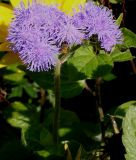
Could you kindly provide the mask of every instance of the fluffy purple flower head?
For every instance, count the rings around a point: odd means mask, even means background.
[[[82,7],[80,7],[80,12],[75,14],[73,17],[73,21],[74,25],[84,33],[84,38],[87,39],[91,37],[93,35],[97,35],[102,48],[103,48],[107,51],[110,51],[114,45],[122,43],[122,35],[121,31],[117,25],[116,24],[111,11],[107,7],[99,6],[95,5],[93,2],[89,2],[85,4],[84,8]]]
[[[74,24],[71,18],[72,17],[68,17],[68,15],[65,19],[65,23],[64,24],[60,24],[62,25],[60,33],[59,31],[56,37],[58,38],[56,40],[59,45],[60,45],[64,42],[65,42],[69,45],[72,46],[70,45],[77,44],[81,44],[84,37],[84,34],[79,31],[81,30],[78,30],[78,29]]]
[[[25,8],[24,4],[21,1],[20,6],[20,8],[16,8],[14,12],[15,16],[13,20],[10,25],[9,31],[8,40],[11,44],[11,48],[14,52],[18,53],[23,62],[28,66],[27,68],[32,71],[48,71],[51,67],[55,65],[57,61],[57,55],[59,52],[62,43],[66,41],[69,45],[76,44],[80,44],[83,37],[83,35],[74,25],[71,20],[71,18],[66,15],[62,12],[58,10],[56,6],[48,6],[40,4],[35,1],[32,2],[34,3],[28,5],[28,8]]]

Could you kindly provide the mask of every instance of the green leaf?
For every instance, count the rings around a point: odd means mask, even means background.
[[[3,160],[11,160],[9,159],[18,160],[22,160],[29,159],[30,157],[32,158],[31,152],[30,154],[29,151],[23,146],[19,140],[11,140],[7,142],[2,146],[4,147],[0,148],[0,159]]]
[[[59,136],[61,137],[65,137],[66,135],[71,133],[72,131],[72,129],[70,128],[64,127],[66,128],[62,127],[64,128],[60,128],[58,132]]]
[[[130,106],[132,106],[135,102],[136,104],[136,101],[130,101],[126,102],[118,106],[112,113],[112,114],[116,115],[114,116],[119,118],[116,118],[116,121],[118,125],[118,128],[122,128],[122,121],[126,114],[126,113]]]
[[[33,72],[27,71],[28,76],[29,76],[42,87],[46,89],[52,89],[54,85],[54,79],[53,74],[54,74],[53,70],[49,70],[51,71],[46,72],[48,71],[42,72]]]
[[[5,117],[7,120],[7,121],[11,126],[19,128],[22,128],[28,125],[30,119],[29,118],[28,114],[28,110],[26,106],[20,102],[15,102],[11,104],[9,108],[6,109],[4,113]]]
[[[98,62],[98,66],[97,66],[96,70],[93,71],[93,78],[95,79],[99,77],[102,77],[110,73],[113,67],[113,63],[111,58],[109,54],[103,53],[102,52],[98,54],[97,58]]]
[[[111,53],[110,55],[114,63],[115,62],[121,62],[131,60],[135,57],[134,56],[133,57],[129,49],[123,52],[122,52],[117,48],[115,48]]]
[[[4,79],[11,81],[18,82],[22,80],[24,76],[24,72],[20,72],[18,73],[13,73],[4,75]]]
[[[50,151],[46,150],[43,150],[35,152],[41,157],[47,158],[51,156],[52,154]]]
[[[75,113],[71,111],[65,110],[61,108],[60,119],[60,128],[67,127],[65,128],[79,124],[80,121],[78,117]],[[47,115],[45,115],[45,123],[46,121],[45,125],[50,128],[50,127],[52,124],[52,119],[54,112],[54,110],[52,109],[48,111]]]
[[[116,78],[117,77],[113,74],[111,73],[109,73],[103,76],[103,80],[108,81],[110,81]]]
[[[23,93],[23,89],[22,86],[19,86],[12,88],[10,95],[9,94],[8,98],[18,97],[21,97]]]
[[[74,55],[70,58],[69,57],[68,63],[74,68],[75,68],[75,71],[78,71],[82,76],[80,78],[84,79],[88,77],[92,77],[93,72],[96,68],[98,64],[97,58],[93,51],[93,50],[92,46],[85,45],[83,46],[82,46],[75,51]],[[75,76],[77,72],[73,72],[74,70],[71,70],[72,75]]]
[[[43,150],[36,151],[36,153],[40,156],[40,160],[46,160],[44,159],[51,160],[58,160],[62,159],[62,156],[64,159],[64,148],[62,144],[58,144],[60,145],[55,145],[47,146],[49,147]]]
[[[43,128],[41,131],[40,136],[40,143],[44,146],[46,147],[50,145],[53,145],[53,139],[52,135],[47,129]]]
[[[130,30],[126,28],[122,28],[123,35],[124,39],[124,43],[127,48],[133,47],[136,48],[136,34],[134,33]]]
[[[117,108],[114,113],[114,115],[120,116],[124,117],[129,107],[133,105],[135,102],[136,104],[136,101],[134,100],[132,101],[126,102],[117,107]]]
[[[67,73],[67,67],[69,67],[65,65],[64,68],[62,65],[61,81],[61,97],[66,98],[74,97],[75,96],[80,94],[84,88],[85,84],[83,80],[81,81],[75,81],[71,80],[71,76],[68,71]],[[54,90],[54,82],[53,71],[48,71],[50,72],[43,72],[39,73],[33,72],[29,72],[29,77],[30,75],[32,79],[40,86],[46,90],[48,89],[53,90]]]
[[[33,123],[30,125],[22,128],[21,136],[22,136],[21,138],[24,145],[28,147],[30,150],[37,151],[43,149],[43,145],[41,144],[40,135],[43,128],[43,127],[36,123],[36,124]]]
[[[136,103],[134,104],[129,106],[129,109],[128,109],[125,117],[123,121],[123,133],[122,140],[125,147],[127,153],[126,154],[126,160],[134,160],[136,156],[136,148],[135,150],[136,144]]]
[[[69,98],[79,95],[85,87],[85,83],[82,79],[81,81],[70,82],[66,81],[62,81],[61,90],[61,96],[64,98]]]
[[[123,13],[121,13],[116,21],[116,23],[119,27],[121,23],[123,18]]]
[[[38,90],[36,86],[35,87],[34,83],[31,84],[27,82],[26,81],[23,85],[23,87],[26,92],[29,96],[33,98],[37,98],[37,94]]]

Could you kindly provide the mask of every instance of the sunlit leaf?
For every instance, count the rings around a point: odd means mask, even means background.
[[[134,160],[136,156],[136,152],[135,148],[136,144],[136,103],[134,104],[129,106],[129,108],[126,113],[126,115],[123,121],[123,133],[122,140],[125,147],[126,151],[127,152],[125,156],[126,156],[126,160]]]
[[[85,78],[90,77],[92,77],[92,75],[95,69],[97,68],[98,62],[97,58],[94,52],[93,53],[93,48],[90,46],[85,46],[87,45],[83,46],[82,46],[76,50],[74,54],[68,61],[69,64],[74,68],[76,68],[72,70],[71,71],[73,75],[76,74],[75,75],[79,72],[81,74],[81,78],[85,79],[83,78],[87,77]],[[75,70],[75,72],[73,71]]]
[[[16,102],[12,103],[10,107],[5,110],[4,114],[6,118],[8,123],[12,126],[14,127],[21,128],[28,126],[30,119],[30,117],[28,109],[25,105],[20,102]]]
[[[132,47],[136,48],[136,34],[130,30],[126,28],[122,28],[123,35],[124,39],[124,45],[129,48]]]
[[[22,81],[23,77],[24,77],[25,73],[20,71],[20,72],[13,73],[7,74],[6,74],[3,76],[5,80],[14,81],[12,82],[17,82]]]
[[[118,107],[115,112],[114,114],[119,116],[123,116],[124,117],[129,107],[136,103],[136,101],[134,100],[132,101],[126,102],[122,104],[119,106]]]
[[[112,58],[113,62],[121,62],[130,60],[134,59],[134,55],[133,57],[129,49],[125,50],[127,51],[122,52],[117,48],[116,48],[111,52],[110,57]]]
[[[18,97],[21,97],[23,93],[23,89],[22,86],[19,86],[12,88],[10,95],[9,94],[8,98]]]
[[[120,26],[123,19],[123,13],[121,13],[117,19],[116,22],[117,25]]]

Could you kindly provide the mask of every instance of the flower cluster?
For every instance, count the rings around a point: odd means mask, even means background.
[[[97,6],[90,2],[86,3],[85,6],[80,8],[80,12],[76,13],[71,17],[62,12],[63,11],[58,10],[56,6],[49,6],[38,3],[34,0],[33,3],[26,8],[22,2],[20,4],[20,8],[16,8],[14,12],[15,16],[10,26],[8,40],[11,44],[11,48],[14,52],[18,53],[23,62],[27,65],[29,70],[34,71],[48,71],[51,67],[55,65],[57,60],[57,55],[59,52],[63,43],[66,42],[70,47],[74,44],[81,44],[83,39],[89,39],[93,35],[98,35],[98,39],[101,43],[101,47],[108,51],[110,51],[113,46],[121,42],[122,38],[121,37],[121,32],[113,19],[111,11],[104,7]]]
[[[116,24],[111,11],[107,7],[99,6],[98,6],[91,2],[89,2],[85,4],[84,8],[82,7],[80,7],[80,12],[76,13],[73,17],[73,22],[77,28],[79,28],[84,34],[84,38],[87,39],[91,37],[93,35],[97,35],[98,37],[99,42],[101,43],[101,47],[105,49],[106,51],[110,51],[114,45],[122,43],[122,35],[121,31],[117,25]]]
[[[61,45],[63,42],[67,42],[70,46],[73,44],[80,44],[82,39],[83,39],[83,34],[73,25],[70,17],[57,9],[55,6],[47,6],[34,2],[26,8],[25,7],[23,3],[20,4],[20,8],[15,9],[14,14],[15,14],[15,18],[12,22],[10,26],[9,31],[8,41],[10,41],[11,45],[11,49],[15,52],[19,53],[19,55],[23,62],[27,65],[29,70],[34,71],[39,71],[48,70],[53,66],[56,64],[57,59],[57,55],[59,52]]]

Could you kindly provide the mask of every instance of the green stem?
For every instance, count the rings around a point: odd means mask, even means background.
[[[101,124],[102,141],[104,141],[105,137],[105,131],[104,118],[104,114],[102,106],[101,95],[101,84],[102,78],[100,77],[96,79],[95,89],[96,95],[96,106],[98,110],[100,122]]]
[[[55,99],[55,103],[54,112],[53,127],[53,140],[56,145],[58,142],[58,131],[59,127],[60,111],[61,100],[60,87],[60,78],[61,64],[59,59],[55,67],[54,72],[54,83]]]

